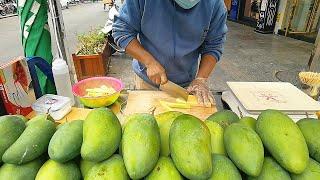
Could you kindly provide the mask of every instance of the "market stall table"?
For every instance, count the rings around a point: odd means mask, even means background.
[[[162,100],[171,102],[175,102],[176,98],[173,97],[164,92],[160,91],[145,91],[132,90],[128,91],[123,91],[118,101],[108,108],[113,110],[114,113],[121,117],[135,113],[151,113],[154,109],[154,114],[158,114],[167,111],[160,105],[159,100]],[[216,111],[224,108],[221,99],[221,95],[217,94],[213,97],[215,97],[216,104],[210,108],[202,107],[193,107],[190,109],[180,109],[174,108],[173,110],[191,114],[200,118],[204,120],[205,119]],[[87,108],[77,107],[73,107],[70,113],[69,113],[62,119],[56,122],[59,123],[63,123],[74,120],[83,119],[87,116],[91,109]],[[33,118],[36,114],[35,112],[31,112],[27,117],[29,119]]]
[[[120,119],[124,116],[135,113],[151,113],[154,109],[154,113],[157,114],[164,112],[166,110],[159,104],[159,100],[174,101],[176,99],[161,91],[142,91],[132,90],[130,91],[123,91],[120,97],[116,103],[109,107],[117,114]],[[218,110],[229,109],[228,105],[223,102],[221,98],[221,92],[214,92],[215,105],[211,108],[201,108],[197,107],[190,109],[173,109],[175,110],[194,115],[204,120],[209,116]],[[63,123],[74,120],[84,119],[91,110],[92,109],[84,108],[73,107],[70,113],[66,115],[63,119],[56,122],[59,123]],[[27,117],[29,119],[35,116],[35,112],[31,112]],[[320,112],[316,113],[320,119]]]

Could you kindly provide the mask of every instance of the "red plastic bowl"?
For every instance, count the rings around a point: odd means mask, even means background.
[[[111,77],[92,77],[94,78],[90,78],[82,80],[74,84],[72,88],[72,91],[75,96],[78,97],[81,103],[88,107],[95,108],[108,106],[112,104],[119,98],[120,94],[124,87],[124,84],[118,79]],[[86,89],[89,89],[101,87],[103,85],[114,88],[116,91],[116,93],[109,95],[105,96],[93,97],[85,97],[86,93],[87,95]]]

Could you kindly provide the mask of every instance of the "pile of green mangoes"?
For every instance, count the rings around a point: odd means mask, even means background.
[[[48,115],[39,115],[28,121],[23,116],[0,116],[0,180],[76,180],[80,179],[91,180],[145,179],[150,180],[200,179],[223,180],[253,179],[262,180],[320,180],[320,121],[316,119],[303,119],[295,123],[288,115],[276,110],[267,110],[262,112],[257,119],[249,117],[240,118],[231,111],[220,111],[210,116],[207,120],[203,121],[194,116],[177,112],[167,112],[154,116],[150,114],[135,114],[127,117],[123,126],[111,110],[102,108],[92,110],[84,120],[77,120],[56,126]]]

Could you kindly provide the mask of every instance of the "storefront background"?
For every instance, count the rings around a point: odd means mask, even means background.
[[[320,23],[319,24],[320,8],[320,0],[281,0],[279,8],[278,18],[275,30],[275,33],[280,34],[314,43],[317,35]]]
[[[320,26],[319,20],[320,14],[320,0],[279,0],[278,2],[276,18],[276,24],[274,29],[274,33],[284,35],[306,41],[314,43],[316,37]],[[264,0],[225,0],[225,3],[230,15],[230,19],[256,28],[260,15],[260,10],[264,8]],[[235,11],[233,4],[237,4],[237,8]],[[234,16],[236,11],[236,17]],[[271,1],[273,0],[266,0]]]

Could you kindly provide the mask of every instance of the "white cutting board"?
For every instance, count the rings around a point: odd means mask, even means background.
[[[315,112],[320,110],[320,102],[316,101],[290,83],[284,82],[227,82],[229,87],[232,92],[247,111],[251,113],[260,112],[266,109],[275,109],[283,111],[289,113],[295,113],[300,114],[304,112]]]

